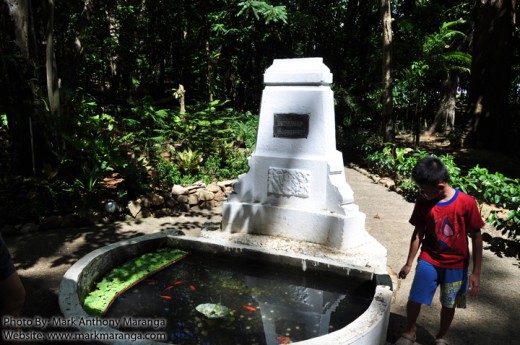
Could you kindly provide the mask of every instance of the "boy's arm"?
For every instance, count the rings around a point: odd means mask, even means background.
[[[424,231],[418,227],[415,227],[414,231],[412,235],[409,250],[407,259],[406,263],[401,269],[398,276],[400,278],[405,279],[411,269],[416,255],[419,249],[423,239],[424,235]]]
[[[482,257],[482,247],[483,249],[482,241],[482,237],[481,230],[479,229],[471,232],[472,246],[473,266],[473,270],[469,278],[469,288],[470,296],[474,298],[478,296],[480,287],[480,280]]]

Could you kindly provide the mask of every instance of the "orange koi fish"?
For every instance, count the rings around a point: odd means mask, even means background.
[[[190,285],[189,287],[192,291],[196,291],[197,289],[194,285]]]
[[[165,295],[161,295],[160,297],[164,299],[170,300],[173,298],[171,296]]]
[[[276,340],[280,341],[280,344],[288,344],[292,342],[290,338],[288,337],[277,336],[276,339]]]
[[[248,305],[242,305],[242,307],[249,311],[253,311],[253,312],[257,310],[256,308]]]
[[[174,287],[174,285],[170,285],[166,287],[162,292],[163,293],[168,291]]]
[[[184,280],[180,280],[176,282],[171,285],[167,286],[164,290],[163,288],[162,294],[163,293],[170,290],[175,286],[181,284],[185,282]]]

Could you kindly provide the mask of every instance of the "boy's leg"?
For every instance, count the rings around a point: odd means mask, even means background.
[[[431,305],[432,300],[437,286],[437,271],[434,266],[427,262],[419,259],[417,265],[407,305],[407,328],[400,339],[395,344],[409,344],[413,343],[416,337],[417,321],[421,308],[422,304]]]
[[[421,308],[421,304],[412,301],[408,301],[407,306],[407,329],[405,333],[413,337],[416,337],[417,320],[420,313]]]
[[[444,269],[441,280],[440,299],[442,307],[440,314],[440,325],[439,330],[436,336],[436,339],[444,338],[446,335],[454,317],[456,307],[461,308],[466,308],[466,299],[468,283],[467,267],[463,269]]]
[[[451,308],[443,306],[442,306],[440,314],[440,326],[439,331],[436,336],[436,339],[443,338],[444,338],[451,324],[454,317],[455,311],[455,307]]]

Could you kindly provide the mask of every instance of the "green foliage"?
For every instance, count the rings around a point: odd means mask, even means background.
[[[442,87],[442,83],[451,76],[469,76],[471,64],[471,55],[462,50],[460,42],[466,37],[464,31],[455,29],[464,26],[465,21],[461,19],[443,22],[436,31],[424,34],[421,38],[420,51],[413,55],[415,59],[410,61],[410,64],[395,72],[395,81],[393,90],[394,110],[399,114],[413,113],[424,118],[433,116],[431,109],[436,107],[439,101],[438,92]],[[406,121],[410,129],[413,122]],[[432,88],[436,92],[431,92]]]
[[[239,147],[246,148],[250,148],[254,147],[258,125],[258,117],[253,115],[249,112],[244,114],[244,120],[239,122],[234,122],[232,125],[232,134],[235,139],[236,137],[237,144]]]
[[[249,112],[243,113],[223,107],[226,103],[217,100],[206,104],[198,104],[187,109],[187,113],[181,114],[168,110],[157,112],[152,106],[138,107],[144,110],[123,121],[126,125],[125,131],[132,131],[120,139],[130,148],[146,157],[146,165],[149,170],[154,172],[154,185],[167,187],[173,184],[187,185],[198,180],[210,182],[216,179],[231,179],[236,177],[247,170],[247,158],[255,145],[258,118]],[[166,152],[171,158],[167,161],[161,156]],[[158,113],[161,117],[158,122],[154,123]],[[143,121],[152,117],[147,124],[143,125]]]
[[[450,185],[476,198],[478,202],[494,205],[502,209],[491,211],[486,220],[503,233],[516,240],[520,237],[520,180],[509,178],[498,172],[491,174],[487,169],[476,166],[470,169],[465,176],[461,174],[461,170],[454,161],[454,157],[449,155],[438,156],[446,167],[450,176]],[[412,169],[420,159],[430,154],[424,151],[396,147],[392,144],[386,144],[381,150],[368,153],[366,162],[372,172],[385,176],[393,176],[396,181],[396,189],[409,201],[415,200],[419,194],[419,190],[410,178]]]
[[[240,16],[252,13],[258,21],[262,15],[266,25],[272,22],[275,23],[281,21],[285,23],[287,22],[287,14],[285,6],[274,6],[267,3],[263,1],[249,0],[238,3],[238,7],[242,7],[236,16]]]
[[[191,149],[187,149],[176,154],[176,159],[178,163],[178,168],[186,174],[192,174],[198,170],[199,166],[203,159],[202,154],[197,151],[192,151]]]
[[[83,307],[87,313],[93,316],[99,316],[104,315],[114,300],[118,296],[142,280],[169,265],[185,257],[188,253],[178,249],[165,248],[152,253],[148,253],[133,259],[113,269],[103,277],[100,281],[96,283],[96,287],[86,296],[83,302]]]
[[[467,175],[464,181],[465,183],[463,190],[475,196],[479,200],[496,206],[506,211],[495,210],[491,211],[487,219],[488,223],[489,222],[504,234],[508,234],[512,239],[520,235],[520,180],[509,178],[498,172],[491,173],[485,168],[481,168],[477,165],[469,170]]]

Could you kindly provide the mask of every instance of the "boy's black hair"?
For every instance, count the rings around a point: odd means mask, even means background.
[[[449,174],[446,167],[439,158],[432,156],[421,158],[412,170],[412,178],[416,184],[423,185],[436,185],[442,182],[449,182]]]

